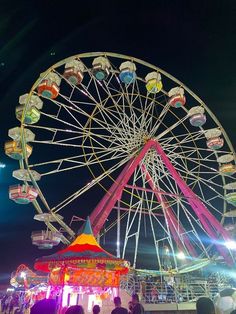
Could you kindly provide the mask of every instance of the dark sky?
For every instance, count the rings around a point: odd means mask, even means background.
[[[39,75],[51,65],[64,58],[74,54],[91,51],[106,51],[117,52],[137,57],[160,67],[182,81],[196,93],[209,107],[221,122],[235,148],[236,120],[236,64],[235,60],[236,52],[236,2],[232,0],[198,1],[156,0],[142,1],[142,5],[135,1],[101,1],[36,1],[16,0],[8,1],[2,0],[0,12],[0,100],[1,104],[0,127],[1,138],[0,161],[6,164],[6,168],[0,170],[0,281],[7,281],[10,273],[21,263],[26,263],[32,266],[34,259],[40,255],[39,251],[31,245],[30,233],[37,227],[33,219],[34,211],[33,206],[18,206],[8,199],[8,186],[15,183],[11,176],[12,172],[17,166],[16,162],[6,157],[3,151],[4,142],[8,139],[7,133],[8,129],[17,125],[14,112],[19,96],[29,90]]]

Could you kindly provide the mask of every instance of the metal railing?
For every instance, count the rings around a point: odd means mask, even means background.
[[[229,282],[229,278],[221,274],[215,273],[206,278],[193,276],[169,276],[167,277],[163,276],[153,277],[149,276],[143,277],[133,274],[129,274],[123,277],[121,281],[121,288],[126,290],[128,294],[132,295],[133,293],[137,293],[141,301],[148,304],[155,303],[170,303],[195,302],[200,296],[207,296],[213,299],[217,293],[225,288],[232,287],[232,286]]]

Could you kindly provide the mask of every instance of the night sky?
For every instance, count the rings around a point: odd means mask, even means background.
[[[18,205],[8,199],[8,186],[15,183],[12,177],[12,171],[17,168],[17,162],[5,156],[3,149],[4,142],[8,139],[7,133],[9,129],[19,124],[15,117],[15,107],[18,103],[18,96],[29,91],[37,77],[51,65],[64,58],[79,53],[93,51],[107,51],[121,53],[137,57],[158,66],[182,81],[202,99],[214,113],[225,129],[235,148],[236,120],[236,64],[235,60],[236,52],[236,4],[235,0],[205,1],[149,0],[137,5],[137,1],[58,1],[52,0],[48,1],[2,0],[0,8],[0,100],[1,104],[0,125],[1,142],[0,149],[0,161],[6,164],[6,169],[0,169],[0,282],[7,282],[11,273],[21,263],[25,263],[32,267],[34,259],[42,254],[39,250],[31,245],[30,233],[38,227],[33,219],[34,209],[32,205],[24,206]]]

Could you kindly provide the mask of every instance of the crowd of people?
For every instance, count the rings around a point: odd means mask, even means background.
[[[17,313],[15,309],[19,309],[20,305],[19,295],[15,293],[13,294],[5,294],[1,299],[1,312],[5,314],[11,314],[15,312]]]
[[[139,301],[139,297],[137,293],[135,293],[132,296],[131,302],[130,300],[127,308],[122,306],[121,298],[118,296],[114,298],[114,308],[111,312],[111,314],[144,314],[144,309],[143,305]],[[58,305],[55,299],[44,299],[35,303],[28,311],[29,314],[54,314],[58,313]],[[217,310],[213,302],[210,298],[206,297],[200,297],[196,303],[196,314],[236,314],[236,309],[229,311],[225,312]],[[15,296],[8,297],[2,298],[1,303],[1,314],[21,314],[25,313],[19,308],[14,308],[17,304],[17,297]],[[67,314],[85,314],[84,308],[80,305],[74,305],[59,311],[60,313]],[[94,305],[92,310],[93,314],[98,314],[102,311],[99,305]]]
[[[123,307],[121,302],[121,298],[118,296],[114,298],[114,308],[111,312],[111,314],[144,314],[144,309],[142,305],[139,301],[139,297],[138,294],[133,294],[132,299],[129,303],[127,308]],[[29,310],[29,314],[56,314],[58,310],[58,305],[55,299],[44,299],[35,303]],[[1,303],[1,314],[24,314],[23,310],[18,307],[18,303],[15,297],[11,296],[7,296],[2,298]],[[80,305],[73,305],[68,308],[64,309],[64,314],[84,314],[84,308]],[[94,305],[92,310],[94,314],[99,314],[101,310],[100,305]]]

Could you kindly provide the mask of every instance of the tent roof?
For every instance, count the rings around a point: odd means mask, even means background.
[[[78,264],[82,264],[86,269],[85,263],[102,263],[107,262],[110,264],[123,264],[124,260],[117,258],[100,247],[95,238],[93,234],[90,222],[89,217],[88,217],[83,227],[82,231],[72,243],[68,247],[53,254],[48,256],[44,256],[36,260],[34,267],[38,270],[45,271],[49,272],[52,268],[59,266],[60,268],[62,265],[66,266],[73,265],[77,265],[77,267],[82,267]]]

